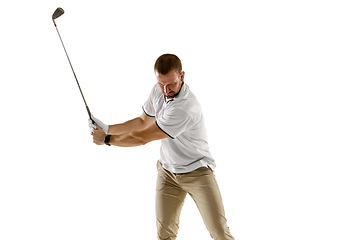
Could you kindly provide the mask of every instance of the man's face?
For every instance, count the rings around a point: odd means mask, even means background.
[[[174,70],[173,70],[168,73],[168,74],[165,75],[159,74],[156,70],[155,73],[159,87],[163,94],[168,98],[172,98],[178,94],[180,90],[183,83],[184,79],[185,72],[183,71],[180,73]]]

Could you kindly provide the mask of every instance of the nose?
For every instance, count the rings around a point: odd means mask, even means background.
[[[165,86],[164,87],[164,91],[165,93],[169,93],[170,91],[169,87]]]

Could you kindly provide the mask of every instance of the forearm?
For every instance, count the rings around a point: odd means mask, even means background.
[[[138,131],[134,131],[121,134],[114,134],[116,135],[108,134],[111,135],[107,137],[105,132],[100,129],[95,129],[93,133],[94,142],[98,145],[104,145],[104,139],[106,138],[106,142],[110,145],[122,147],[133,147],[137,146],[144,145],[152,141],[168,138],[168,135],[159,128],[155,122],[154,122],[143,129]]]
[[[141,138],[136,136],[136,132],[128,132],[130,133],[126,133],[119,135],[111,135],[110,138],[109,144],[113,146],[124,147],[134,147],[144,145],[147,143]]]
[[[141,130],[145,128],[146,126],[145,122],[139,117],[128,121],[121,124],[111,125],[109,127],[108,134],[113,135],[121,135],[125,133],[129,133],[129,132]]]

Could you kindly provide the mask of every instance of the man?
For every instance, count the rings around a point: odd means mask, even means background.
[[[158,172],[156,191],[156,212],[158,236],[158,240],[175,240],[178,232],[180,214],[186,195],[190,195],[196,203],[206,226],[212,238],[216,240],[225,240],[234,239],[230,233],[225,216],[224,209],[219,189],[213,171],[216,167],[215,162],[210,153],[207,141],[207,136],[201,107],[195,96],[184,82],[185,73],[182,69],[181,60],[173,54],[164,54],[157,59],[154,67],[157,83],[153,88],[148,99],[143,106],[143,112],[141,116],[121,124],[107,126],[94,117],[95,125],[90,122],[90,127],[93,131],[93,140],[95,144],[101,145],[106,144],[111,146],[130,147],[143,145],[155,140],[161,140],[160,159],[157,164]]]

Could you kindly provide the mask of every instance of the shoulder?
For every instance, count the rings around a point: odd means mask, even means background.
[[[160,92],[159,88],[157,84],[156,84],[152,87],[151,92],[151,93],[155,94],[159,92]]]
[[[193,92],[188,88],[185,95],[181,101],[179,101],[178,106],[180,108],[184,111],[191,115],[194,115],[201,114],[201,107],[199,102],[197,98]]]
[[[152,88],[150,93],[150,97],[152,98],[156,98],[160,96],[162,96],[162,94],[157,84],[155,84]]]
[[[184,95],[179,101],[174,101],[169,108],[173,114],[180,115],[181,115],[185,118],[190,118],[194,120],[201,118],[202,112],[202,110],[199,102],[194,94],[188,89],[187,89]]]

